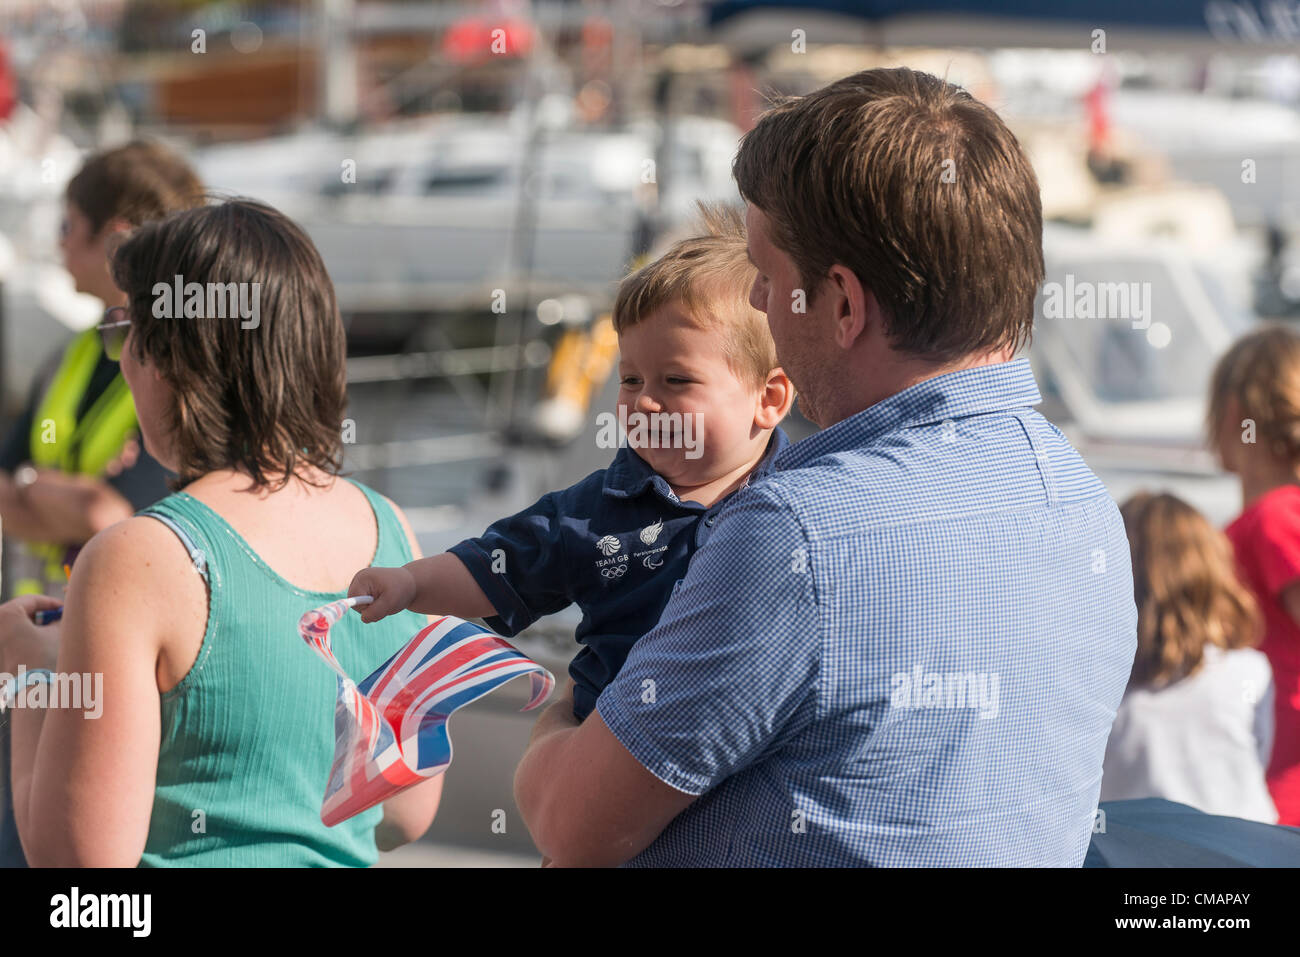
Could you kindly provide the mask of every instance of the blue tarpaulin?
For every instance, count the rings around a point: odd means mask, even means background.
[[[1191,807],[1162,799],[1147,799],[1104,802],[1083,867],[1300,867],[1300,828],[1276,826],[1235,818],[1206,814]]]

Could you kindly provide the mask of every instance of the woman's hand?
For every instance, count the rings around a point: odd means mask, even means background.
[[[20,665],[29,670],[40,668],[54,669],[57,661],[59,630],[59,624],[37,626],[31,618],[38,610],[52,610],[62,606],[59,600],[43,595],[25,595],[0,605],[0,672],[16,674]]]

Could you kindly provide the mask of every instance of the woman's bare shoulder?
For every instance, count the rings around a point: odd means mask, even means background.
[[[140,619],[142,625],[156,622],[166,633],[178,618],[187,618],[186,605],[206,606],[206,588],[185,547],[175,533],[160,521],[144,516],[135,516],[117,523],[94,536],[77,556],[69,583],[69,601],[90,601],[93,607],[102,607],[100,603],[123,603],[148,616]]]
[[[139,561],[149,566],[151,557],[164,558],[176,557],[188,564],[188,554],[177,536],[162,522],[150,517],[138,515],[116,523],[93,536],[77,555],[77,568],[108,561]],[[165,546],[174,542],[175,557],[170,554],[172,550]]]

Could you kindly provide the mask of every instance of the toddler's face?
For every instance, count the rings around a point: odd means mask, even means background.
[[[766,443],[766,435],[755,423],[764,389],[757,384],[740,378],[727,361],[719,332],[694,325],[677,304],[660,309],[620,334],[620,371],[619,416],[627,423],[628,444],[673,486],[696,486],[710,482],[740,467]],[[660,448],[651,447],[656,437]]]

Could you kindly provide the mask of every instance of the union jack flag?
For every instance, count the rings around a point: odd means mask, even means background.
[[[453,712],[517,676],[530,675],[532,696],[524,711],[540,706],[555,686],[551,673],[490,631],[451,616],[442,616],[421,630],[401,650],[359,684],[353,682],[336,660],[330,645],[329,630],[352,606],[371,599],[353,596],[310,611],[301,617],[298,628],[304,640],[336,672],[335,755],[322,806],[321,819],[331,827],[447,769],[453,756],[446,722]]]

